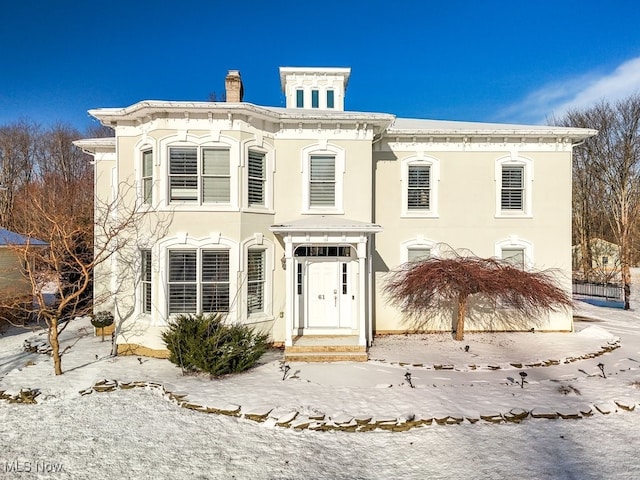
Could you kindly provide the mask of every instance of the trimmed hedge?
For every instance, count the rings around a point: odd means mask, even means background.
[[[180,367],[185,372],[205,372],[215,376],[241,372],[253,366],[260,357],[267,349],[267,343],[268,335],[256,333],[253,328],[238,324],[225,324],[221,314],[197,315],[179,315],[174,321],[170,322],[167,330],[162,333],[162,337],[170,353],[169,360]]]

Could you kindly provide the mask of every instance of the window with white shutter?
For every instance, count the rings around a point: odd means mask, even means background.
[[[169,272],[168,279],[169,301],[169,313],[206,313],[229,312],[229,252],[225,250],[169,250]]]
[[[265,283],[265,250],[249,249],[247,259],[247,306],[248,314],[264,312]]]
[[[316,207],[335,207],[336,203],[336,179],[335,156],[313,155],[310,158],[309,192],[309,204],[311,208]]]
[[[205,313],[228,312],[230,295],[229,288],[229,252],[222,250],[203,250],[201,253],[202,260],[201,275],[201,311]]]
[[[169,313],[196,313],[197,309],[197,250],[191,250],[189,251],[169,251],[169,273],[168,284],[169,306]]]
[[[152,254],[151,250],[146,249],[141,251],[141,277],[142,299],[142,313],[151,313],[152,303]]]
[[[197,148],[171,148],[169,151],[169,175],[170,201],[198,201],[198,173]]]
[[[169,192],[171,201],[192,202],[198,202],[202,204],[230,204],[231,198],[231,180],[230,151],[226,148],[172,147],[171,147],[169,151]]]
[[[408,169],[407,196],[407,210],[430,210],[430,194],[431,190],[430,179],[431,168],[430,165],[409,165]]]
[[[250,149],[248,152],[248,182],[247,186],[248,196],[248,206],[265,206],[266,165],[266,157],[265,153]]]
[[[230,199],[230,176],[229,153],[229,149],[211,149],[207,148],[202,150],[202,203],[229,203]]]
[[[524,167],[520,166],[502,165],[501,192],[501,209],[509,211],[524,211]]]
[[[153,151],[150,150],[142,152],[142,195],[143,203],[148,204],[152,204],[153,202],[152,192],[153,180],[153,157],[152,152]]]
[[[410,157],[406,158],[401,161],[402,200],[401,209],[401,216],[412,218],[437,218],[439,214],[438,211],[438,188],[440,167],[439,169],[440,162],[438,158],[432,157],[422,156],[422,158]]]

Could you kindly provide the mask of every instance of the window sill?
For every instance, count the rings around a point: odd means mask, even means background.
[[[263,312],[259,313],[255,313],[248,315],[246,322],[247,323],[258,323],[270,321],[274,320],[275,318],[272,314],[268,314]]]
[[[499,219],[529,219],[533,218],[533,215],[529,213],[523,212],[498,212],[494,217],[494,218]]]
[[[400,217],[403,218],[439,218],[439,214],[437,212],[427,211],[405,211],[401,213]]]
[[[266,214],[270,214],[272,215],[276,213],[273,209],[264,207],[245,207],[242,211],[247,213]]]
[[[239,212],[240,210],[237,206],[233,205],[222,205],[208,204],[186,203],[170,203],[165,205],[165,209],[170,209],[174,211],[196,211],[200,212],[204,211],[213,212]]]

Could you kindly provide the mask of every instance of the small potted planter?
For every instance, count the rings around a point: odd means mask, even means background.
[[[114,331],[114,317],[112,313],[108,311],[100,311],[91,317],[91,323],[94,327],[95,332],[95,336],[101,335],[103,343],[105,335],[111,335]]]

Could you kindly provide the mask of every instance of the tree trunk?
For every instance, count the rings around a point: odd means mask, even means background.
[[[464,323],[466,312],[466,304],[468,295],[460,293],[458,299],[458,306],[457,319],[455,341],[462,341],[464,338]]]
[[[60,375],[63,373],[61,368],[61,364],[60,347],[58,337],[58,319],[52,319],[49,329],[49,341],[52,348],[52,356],[54,363],[54,371],[55,375]]]
[[[622,268],[622,277],[624,289],[624,310],[630,310],[630,301],[631,279],[630,269],[628,263],[623,263]]]

